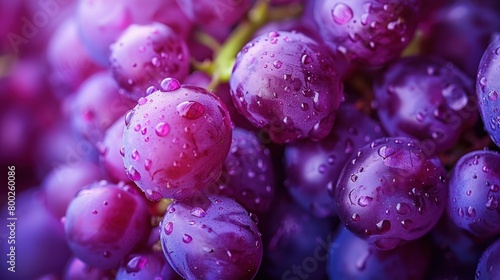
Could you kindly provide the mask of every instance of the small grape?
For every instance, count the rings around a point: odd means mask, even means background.
[[[186,279],[252,279],[258,270],[262,259],[262,241],[256,224],[245,209],[231,198],[219,196],[212,196],[206,201],[190,200],[182,202],[175,202],[169,206],[162,222],[161,235],[162,248],[166,258],[176,272]]]

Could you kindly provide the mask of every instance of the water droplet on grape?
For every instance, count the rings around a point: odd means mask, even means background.
[[[366,207],[373,199],[372,197],[368,196],[361,196],[358,200],[358,205],[362,207]]]
[[[206,212],[201,208],[200,207],[196,207],[192,209],[190,213],[192,214],[190,215],[200,218],[202,218],[206,216]]]
[[[164,227],[164,231],[166,235],[170,235],[173,231],[173,223],[171,222],[167,222]]]
[[[493,90],[488,93],[488,98],[492,101],[496,101],[498,98],[498,93],[495,91]]]
[[[354,213],[351,217],[351,220],[355,222],[361,221],[360,220],[360,216],[358,214]]]
[[[126,268],[127,273],[134,273],[138,272],[143,268],[145,267],[148,262],[148,259],[144,257],[139,256],[135,256],[137,257],[134,257],[127,263]]]
[[[160,85],[164,91],[165,90],[167,92],[173,91],[179,89],[181,85],[179,81],[177,79],[173,78],[167,78],[161,81]]]
[[[452,109],[456,111],[463,109],[467,104],[468,102],[468,98],[466,92],[460,87],[455,86],[457,85],[452,84],[442,90],[442,93],[446,101],[448,106]]]
[[[389,220],[382,220],[376,224],[376,228],[379,232],[384,233],[390,230],[391,226],[391,224]]]
[[[203,105],[198,102],[194,101],[184,101],[177,106],[176,109],[180,116],[189,119],[193,120],[197,119],[202,116],[205,112],[205,109]]]
[[[278,60],[274,61],[273,65],[276,69],[280,69],[282,66],[282,61]]]
[[[338,3],[332,10],[332,15],[333,19],[336,23],[341,25],[346,23],[350,20],[351,20],[353,16],[353,12],[351,8],[343,3]]]
[[[131,154],[131,158],[135,161],[137,161],[141,158],[140,157],[139,153],[137,149],[134,149]]]
[[[312,58],[308,55],[306,54],[302,56],[301,59],[302,64],[307,65],[313,62]]]
[[[129,179],[133,181],[135,181],[140,180],[141,176],[139,172],[132,166],[130,166],[127,170],[127,174]]]
[[[467,208],[467,212],[466,213],[468,217],[474,218],[476,215],[476,210],[471,206],[470,206]]]
[[[184,234],[182,238],[182,241],[185,243],[190,243],[193,239],[190,235],[186,234]]]
[[[156,134],[161,137],[166,136],[170,131],[170,127],[167,123],[163,122],[161,122],[156,125],[155,130]]]

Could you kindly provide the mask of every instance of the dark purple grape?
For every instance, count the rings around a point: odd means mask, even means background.
[[[69,249],[64,234],[64,229],[60,219],[56,219],[45,207],[43,203],[43,198],[39,192],[33,188],[20,193],[20,186],[16,177],[16,193],[13,215],[9,215],[11,208],[7,209],[7,195],[2,204],[0,218],[5,222],[0,231],[0,249],[3,259],[0,263],[0,279],[18,280],[34,279],[49,274],[58,274],[62,272],[66,263],[72,254]],[[15,177],[20,176],[20,171],[17,167]],[[7,269],[12,266],[15,272]],[[7,187],[3,193],[7,194]],[[7,167],[5,173],[7,176]]]
[[[107,128],[111,126],[119,117],[124,115],[129,110],[133,107],[134,103],[123,96],[119,95],[119,88],[115,81],[109,72],[99,72],[88,79],[82,84],[71,103],[71,115],[74,128],[84,136],[91,142],[95,144],[103,139],[103,135]]]
[[[176,0],[106,0],[80,0],[77,8],[76,17],[80,29],[83,42],[89,53],[95,61],[105,66],[109,66],[110,49],[110,45],[118,39],[122,32],[132,24],[148,24],[154,22],[159,22],[171,27],[180,37],[186,38],[193,24],[180,9]]]
[[[378,123],[359,111],[353,105],[343,104],[339,109],[333,130],[326,138],[318,142],[305,140],[289,144],[285,149],[285,161],[287,176],[285,185],[298,204],[318,217],[333,216],[337,214],[335,201],[329,194],[334,189],[342,168],[353,153],[366,144],[385,135]]]
[[[197,191],[202,189],[207,185],[215,182],[221,173],[221,169],[230,147],[232,130],[230,118],[226,108],[218,97],[202,88],[191,86],[181,86],[177,79],[166,79],[162,82],[163,90],[157,91],[146,97],[139,98],[138,105],[126,115],[125,120],[126,126],[123,137],[123,153],[126,170],[128,175],[145,193],[150,200],[158,200],[163,197],[181,199],[191,196]]]
[[[172,268],[165,258],[162,253],[154,252],[145,252],[143,253],[138,253],[130,255],[126,257],[117,272],[116,280],[138,280],[149,279],[176,280],[180,280],[182,279]]]
[[[499,11],[495,11],[483,4],[478,3],[479,1],[469,1],[452,1],[437,11],[427,23],[429,32],[424,41],[424,48],[428,52],[444,58],[460,68],[469,76],[473,78],[476,76],[480,59],[489,43],[491,34],[496,31],[500,31],[500,15]]]
[[[169,205],[161,226],[161,239],[163,251],[168,261],[177,273],[186,279],[252,279],[258,270],[262,259],[262,243],[261,236],[255,222],[244,208],[231,198],[219,196],[212,196],[206,201],[190,200],[182,202],[175,202]]]
[[[362,147],[351,157],[340,175],[335,191],[335,195],[339,217],[346,227],[358,236],[374,244],[380,249],[389,250],[408,240],[414,240],[426,234],[436,225],[446,205],[448,191],[446,177],[446,171],[437,157],[433,155],[427,155],[417,141],[410,138],[401,137],[379,138],[369,144]]]
[[[258,279],[322,279],[326,278],[326,268],[328,253],[328,246],[332,239],[331,232],[336,225],[336,219],[328,218],[318,218],[312,215],[293,202],[288,196],[283,195],[277,198],[274,205],[274,209],[266,219],[262,219],[259,225],[262,229],[264,242],[264,259]]]
[[[112,271],[96,268],[89,265],[74,256],[70,261],[65,271],[63,279],[66,280],[110,280],[114,279]]]
[[[212,26],[223,27],[230,26],[236,23],[245,16],[246,12],[250,9],[251,0],[177,0],[178,5],[191,21],[195,22],[199,25],[206,26]]]
[[[150,230],[150,218],[146,202],[135,186],[110,184],[104,181],[92,185],[77,194],[68,207],[65,219],[65,229],[67,241],[75,256],[91,266],[102,269],[114,269],[118,267],[121,260],[144,242]]]
[[[400,59],[389,66],[380,78],[375,81],[374,88],[378,115],[385,130],[392,136],[409,136],[420,140],[429,153],[440,152],[452,148],[457,142],[462,132],[468,129],[474,124],[477,117],[477,109],[475,99],[472,92],[472,81],[456,67],[449,63],[436,57],[426,56],[414,56]]]
[[[136,101],[141,97],[147,95],[147,90],[151,85],[159,89],[162,80],[167,77],[171,77],[183,81],[186,77],[188,73],[190,63],[188,50],[183,38],[178,35],[170,28],[163,24],[157,22],[146,25],[140,25],[132,24],[123,32],[116,42],[111,45],[111,53],[110,57],[111,65],[111,70],[115,79],[121,88],[125,90],[125,95],[131,99]]]
[[[419,13],[422,0],[388,0],[384,1],[372,0],[352,0],[347,2],[338,0],[320,0],[315,2],[314,16],[322,36],[333,51],[343,53],[348,60],[364,66],[379,66],[398,57],[403,49],[408,45],[412,38],[419,18]]]
[[[69,204],[78,191],[97,181],[104,179],[104,174],[98,166],[89,162],[81,162],[83,163],[72,166],[64,165],[52,170],[44,179],[41,185],[43,192],[45,205],[49,211],[53,214],[56,219],[60,219],[65,216]]]
[[[348,230],[343,227],[337,233],[329,247],[328,264],[328,271],[329,279],[368,279],[373,280],[396,279],[425,279],[426,274],[430,264],[431,252],[431,245],[425,240],[420,240],[412,241],[389,251],[381,251],[365,240],[361,239],[353,234]]]
[[[479,103],[479,109],[481,117],[484,123],[484,128],[488,133],[493,141],[498,146],[500,146],[500,114],[498,109],[500,102],[499,96],[500,92],[500,79],[498,79],[498,70],[500,66],[500,35],[494,35],[483,55],[480,62],[476,82],[476,92]]]
[[[257,127],[265,129],[275,143],[284,143],[303,138],[310,138],[314,140],[323,139],[332,129],[336,111],[342,99],[343,91],[343,86],[331,55],[321,44],[300,33],[292,32],[272,32],[262,35],[249,42],[238,54],[230,80],[231,95],[236,108]]]
[[[52,37],[47,49],[47,60],[52,70],[50,78],[55,91],[63,91],[57,94],[63,96],[73,93],[80,85],[89,77],[101,69],[90,57],[87,51],[84,47],[78,32],[78,27],[76,21],[72,18],[68,18],[60,25]]]
[[[448,209],[447,207],[448,214],[457,226],[479,237],[488,237],[500,234],[500,159],[500,154],[492,151],[483,150],[471,152],[461,157],[455,165],[450,175],[449,188]]]
[[[256,134],[250,131],[235,127],[233,131],[231,146],[223,167],[222,174],[217,183],[222,195],[226,195],[232,197],[246,209],[250,212],[262,213],[269,211],[274,197],[275,189],[275,177],[269,149],[262,145],[259,141]]]
[[[483,253],[478,263],[475,276],[475,280],[492,280],[497,279],[500,275],[500,239],[489,246]]]
[[[122,145],[123,134],[125,127],[125,121],[124,123],[125,116],[124,116],[117,119],[114,124],[109,127],[106,131],[104,135],[103,141],[98,143],[97,147],[99,150],[100,158],[100,162],[104,168],[108,176],[113,182],[117,183],[121,181],[125,182],[130,180],[127,175],[124,165],[121,147]]]

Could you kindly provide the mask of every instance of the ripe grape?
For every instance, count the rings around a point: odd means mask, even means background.
[[[269,211],[274,197],[275,187],[275,177],[270,155],[270,150],[261,144],[255,133],[236,127],[233,130],[232,141],[229,153],[224,163],[222,174],[217,182],[222,194],[232,197],[246,209],[251,212],[262,213]]]
[[[127,175],[124,166],[123,157],[121,153],[123,134],[125,127],[125,121],[124,123],[125,116],[124,116],[117,119],[106,131],[104,135],[103,141],[98,143],[97,146],[99,150],[100,162],[104,168],[107,174],[111,181],[117,183],[121,181],[125,182],[130,180]]]
[[[479,237],[489,237],[500,233],[500,215],[498,211],[500,195],[500,156],[497,152],[481,150],[468,153],[460,158],[451,172],[449,184],[448,213],[451,218],[457,226]]]
[[[485,280],[496,279],[500,274],[500,261],[499,263],[500,255],[500,240],[497,240],[487,248],[483,253],[478,263],[475,276],[475,280]]]
[[[369,0],[352,0],[347,2],[338,0],[317,0],[315,4],[313,13],[317,24],[323,38],[333,51],[343,53],[349,61],[365,66],[380,66],[398,57],[403,49],[408,45],[412,38],[418,22],[418,17],[422,0],[389,0],[385,1]]]
[[[140,193],[132,186],[111,184],[104,181],[92,185],[78,193],[68,207],[64,224],[67,241],[74,255],[89,265],[102,269],[114,269],[118,267],[121,260],[144,242],[149,233],[150,219],[146,203]]]
[[[111,70],[115,79],[121,88],[125,90],[125,95],[136,101],[141,97],[147,95],[147,89],[151,86],[159,88],[162,80],[166,77],[173,77],[183,82],[188,73],[189,67],[189,53],[186,44],[183,39],[170,28],[163,24],[157,22],[146,25],[140,25],[132,24],[123,32],[116,42],[111,45],[111,53],[110,57],[111,65]]]
[[[126,126],[123,136],[123,147],[122,154],[128,176],[145,192],[147,197],[152,200],[158,200],[163,197],[181,199],[189,197],[209,184],[215,182],[221,173],[222,166],[227,155],[231,144],[231,123],[229,115],[225,106],[218,97],[202,88],[191,86],[181,86],[178,80],[169,78],[162,81],[163,89],[141,98],[135,108],[128,113],[125,118]]]
[[[479,109],[481,117],[484,123],[484,128],[488,133],[493,141],[498,146],[500,146],[500,115],[498,110],[500,99],[498,98],[500,90],[500,81],[498,78],[498,68],[500,64],[499,53],[500,55],[500,36],[494,35],[483,55],[480,62],[476,82],[476,92],[479,103]]]
[[[64,273],[64,278],[62,279],[69,280],[87,280],[91,279],[108,280],[114,279],[112,271],[96,268],[91,266],[87,264],[81,260],[75,257],[73,257],[69,262],[67,267]]]
[[[385,135],[378,123],[359,111],[353,105],[344,104],[340,106],[333,130],[326,138],[318,142],[306,140],[288,144],[285,149],[284,157],[287,176],[285,185],[298,204],[317,217],[333,216],[337,214],[335,201],[330,194],[335,186],[342,168],[353,153],[366,144]]]
[[[452,148],[457,142],[462,132],[474,125],[477,115],[476,103],[472,91],[472,80],[451,64],[437,57],[423,56],[414,56],[400,59],[389,66],[379,79],[375,81],[374,88],[378,115],[385,130],[392,136],[407,136],[419,139],[430,153],[443,151]]]
[[[343,86],[331,55],[321,44],[303,34],[295,32],[273,32],[252,39],[237,55],[236,60],[230,80],[231,95],[234,103],[238,110],[256,126],[267,130],[272,140],[277,143],[284,143],[307,137],[313,140],[319,140],[325,138],[332,129],[336,111],[341,102]]]
[[[251,1],[249,0],[177,0],[178,5],[191,21],[195,22],[199,25],[206,26],[215,26],[219,28],[222,27],[230,26],[242,19],[250,7]]]
[[[205,201],[192,200],[182,201],[176,201],[169,205],[161,226],[161,239],[163,251],[168,261],[179,275],[186,279],[252,279],[258,270],[262,259],[262,239],[256,224],[245,209],[231,198],[219,196],[211,196]]]
[[[370,279],[374,280],[393,279],[425,279],[426,274],[430,264],[431,252],[431,247],[427,240],[420,240],[412,241],[389,251],[383,251],[379,250],[365,240],[361,239],[353,234],[348,230],[342,227],[337,233],[330,245],[328,257],[328,271],[329,279]]]
[[[380,138],[364,146],[354,153],[342,170],[335,191],[335,195],[339,216],[346,227],[358,236],[375,244],[379,249],[390,250],[407,240],[414,240],[424,235],[432,229],[438,221],[446,206],[447,190],[446,171],[437,157],[433,155],[427,155],[417,141],[407,137]]]

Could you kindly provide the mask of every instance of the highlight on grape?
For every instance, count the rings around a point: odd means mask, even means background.
[[[253,279],[497,279],[500,274],[500,77],[500,1],[493,0],[0,0],[0,166],[5,174],[0,216],[5,223],[0,230],[0,279],[212,279],[216,280]]]

